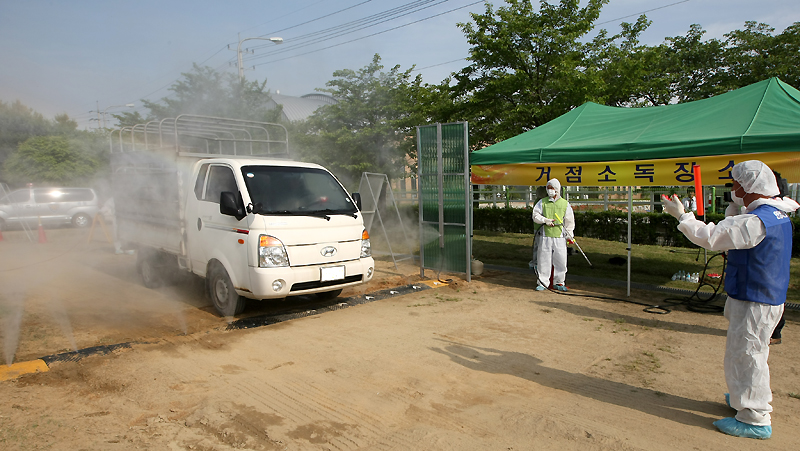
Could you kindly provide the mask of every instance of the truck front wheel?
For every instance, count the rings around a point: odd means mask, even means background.
[[[163,270],[159,260],[158,252],[147,249],[140,249],[137,253],[137,269],[141,277],[145,287],[152,289],[161,287],[164,283],[162,276]]]
[[[242,312],[246,304],[246,298],[238,295],[226,271],[219,263],[212,266],[209,272],[207,281],[208,287],[208,292],[214,306],[219,313],[224,316],[234,316]]]

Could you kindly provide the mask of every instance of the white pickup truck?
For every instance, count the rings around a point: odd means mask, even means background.
[[[206,279],[207,292],[218,312],[225,317],[242,313],[247,299],[263,300],[284,298],[291,295],[312,294],[325,298],[337,297],[344,287],[369,282],[375,273],[369,238],[360,213],[360,197],[356,192],[351,196],[331,173],[322,166],[288,160],[288,134],[282,125],[193,115],[181,116],[115,130],[111,136],[112,181],[118,241],[137,250],[137,267],[146,286],[153,288],[162,285],[175,270],[189,271]]]

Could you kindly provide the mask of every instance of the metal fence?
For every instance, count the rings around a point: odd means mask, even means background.
[[[473,185],[473,208],[522,208],[533,207],[538,199],[544,196],[544,187],[530,186]],[[568,186],[563,188],[563,195],[576,210],[617,210],[628,211],[627,187],[610,187]],[[632,202],[634,212],[644,212],[661,211],[661,194],[678,194],[683,200],[687,195],[687,186],[657,186],[655,187],[637,187],[633,189]],[[723,213],[727,204],[724,200],[725,193],[731,189],[724,186],[704,186],[705,207],[710,211],[711,199],[714,199],[714,212]],[[406,189],[398,188],[393,191],[398,205],[409,205],[417,203],[417,189]],[[800,202],[800,183],[789,184],[789,197]],[[537,188],[541,191],[537,195]]]
[[[527,186],[473,185],[473,208],[522,208],[533,207],[537,200],[545,196],[543,187]],[[587,210],[617,210],[628,211],[628,187],[568,186],[562,188],[562,196],[569,201],[573,209],[580,211]],[[645,212],[662,211],[661,194],[676,194],[682,199],[687,197],[687,186],[656,186],[652,187],[633,187],[632,192],[632,212]],[[727,204],[724,200],[725,193],[730,192],[730,188],[723,186],[703,186],[706,209],[710,212],[724,213]],[[800,184],[790,184],[789,197],[797,200],[800,193]]]

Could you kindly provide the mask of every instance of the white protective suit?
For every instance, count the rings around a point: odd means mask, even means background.
[[[737,411],[736,420],[755,426],[767,426],[771,424],[770,414],[772,397],[768,367],[769,339],[784,310],[784,305],[772,305],[756,302],[742,301],[728,296],[725,307],[725,316],[729,321],[724,362],[726,382],[730,393],[730,406]],[[680,216],[678,229],[692,242],[709,250],[724,251],[735,249],[749,249],[758,245],[766,236],[766,228],[758,217],[748,213],[761,205],[768,204],[788,213],[800,208],[797,202],[789,198],[759,198],[749,204],[743,214],[727,217],[718,224],[706,224],[696,219],[693,213],[687,212]],[[768,167],[762,163],[749,161],[736,166],[732,172],[733,177],[746,192],[774,196],[779,192],[771,171],[766,175]],[[728,209],[732,214],[737,209]]]
[[[532,215],[533,221],[537,224],[545,224],[536,232],[543,235],[536,238],[538,242],[537,271],[539,278],[539,284],[547,288],[550,284],[551,269],[553,269],[553,285],[564,285],[567,268],[567,257],[566,240],[575,238],[573,234],[575,226],[574,214],[571,206],[567,205],[566,213],[564,218],[560,218],[563,222],[563,231],[561,237],[550,237],[544,236],[543,232],[549,221],[554,220],[558,222],[556,218],[546,218],[542,215],[544,202],[553,202],[560,198],[561,185],[557,179],[550,179],[547,184],[553,186],[556,190],[556,195],[553,199],[549,197],[541,199],[534,207]]]

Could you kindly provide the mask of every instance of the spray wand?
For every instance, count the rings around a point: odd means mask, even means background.
[[[575,239],[575,237],[565,229],[564,230],[568,235],[566,238],[572,241],[576,246],[584,257],[587,262],[593,270],[593,266],[584,252],[578,243]],[[563,221],[559,217],[558,213],[555,213],[556,218],[558,222],[554,225],[563,225]]]

